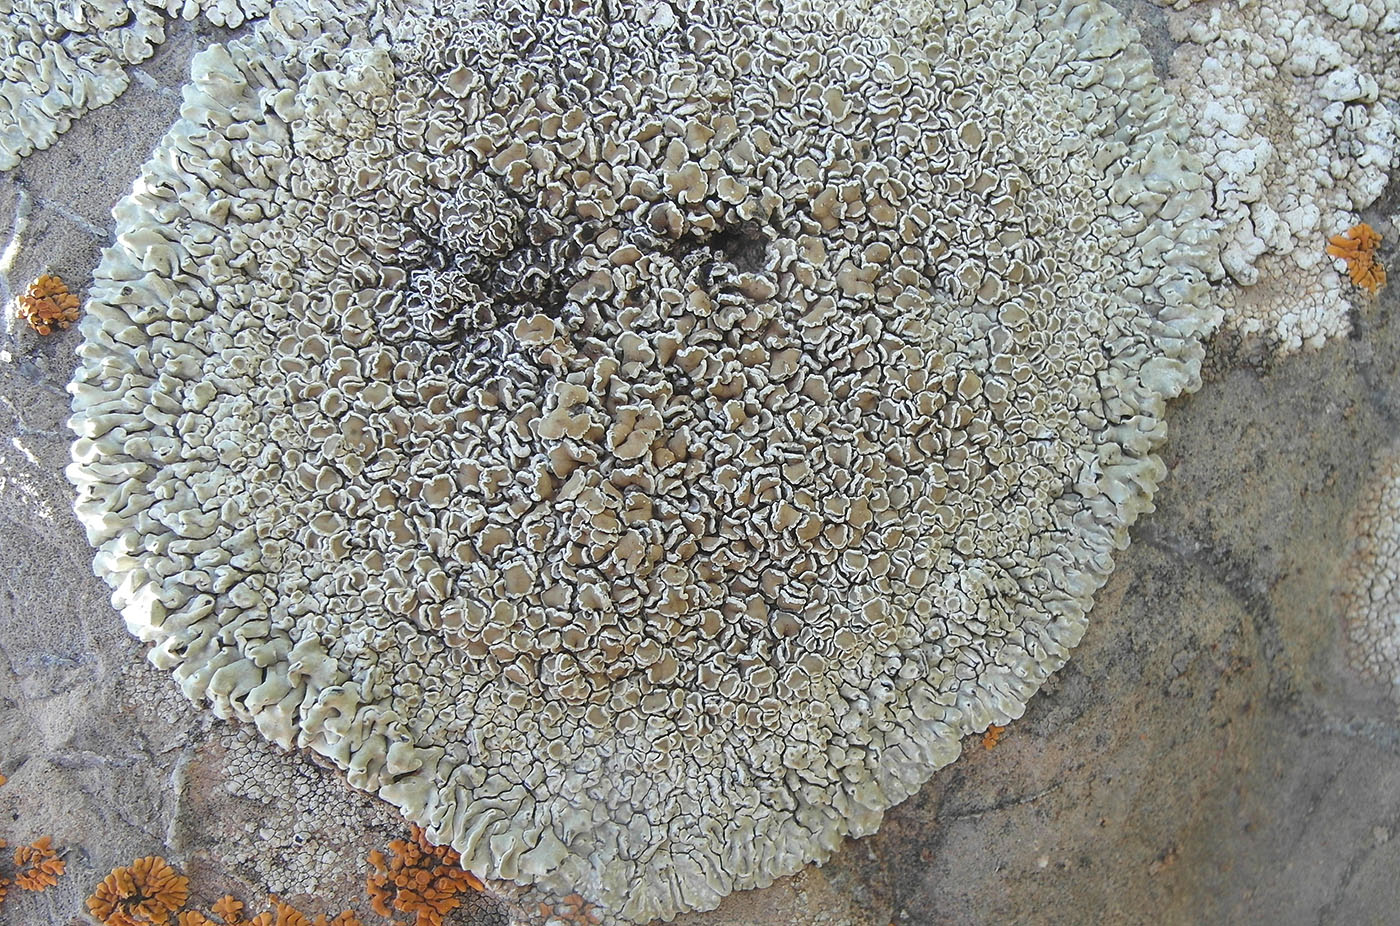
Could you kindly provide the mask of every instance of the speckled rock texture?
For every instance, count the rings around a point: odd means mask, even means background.
[[[1051,678],[993,750],[967,740],[964,756],[887,814],[876,835],[845,842],[829,861],[757,891],[733,893],[714,911],[677,918],[688,925],[1051,922],[1087,916],[1113,922],[1384,922],[1400,899],[1391,873],[1400,861],[1400,711],[1389,683],[1370,681],[1349,664],[1344,602],[1354,574],[1358,518],[1384,474],[1399,409],[1400,322],[1389,290],[1350,317],[1351,337],[1281,360],[1270,343],[1232,335],[1211,346],[1203,390],[1168,409],[1167,480],[1094,605],[1094,619],[1068,665]],[[85,923],[80,900],[109,869],[145,854],[162,853],[191,874],[205,902],[230,891],[253,903],[272,890],[317,911],[360,905],[367,853],[402,833],[396,812],[348,787],[341,774],[192,709],[174,683],[147,665],[95,577],[62,471],[68,460],[67,395],[76,332],[40,338],[9,318],[1,341],[0,550],[8,561],[0,603],[0,770],[11,778],[0,794],[10,844],[50,833],[68,852],[68,875],[46,895],[15,895],[0,912],[3,923]],[[184,25],[176,29],[123,97],[79,121],[50,150],[34,154],[0,183],[4,282],[11,297],[42,271],[59,272],[77,292],[85,288],[113,226],[109,211],[177,111],[190,56],[217,36]],[[503,898],[456,914],[457,923],[540,922],[529,894],[495,883]],[[1162,63],[1172,52],[1156,9],[1128,7]],[[1381,258],[1392,253],[1394,197],[1385,195],[1360,215],[1385,235]]]

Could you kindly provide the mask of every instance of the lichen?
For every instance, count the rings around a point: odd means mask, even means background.
[[[52,845],[52,837],[44,836],[28,845],[19,847],[14,851],[12,859],[15,870],[13,883],[22,889],[35,892],[41,892],[57,884],[59,878],[64,873],[65,863],[57,854]]]
[[[247,810],[236,809],[218,828],[226,835],[222,858],[246,871],[271,893],[286,896],[323,896],[337,888],[345,859],[361,854],[366,825],[380,830],[397,826],[401,821],[391,808],[356,793],[347,794],[343,782],[319,769],[306,757],[290,757],[249,729],[229,728],[215,739],[223,781],[222,789]],[[319,851],[307,852],[308,845],[315,845]]]
[[[130,865],[116,868],[96,887],[86,902],[88,911],[105,926],[164,926],[189,897],[189,881],[158,856],[139,858]]]
[[[82,4],[49,0],[0,0],[0,170],[12,169],[35,150],[48,148],[80,115],[114,101],[129,86],[128,68],[148,59],[165,39],[169,18],[179,15],[188,20],[202,12],[213,25],[236,27],[250,17],[266,15],[271,0],[83,0]]]
[[[9,873],[10,877],[0,876],[0,907],[4,904],[13,887],[30,892],[41,893],[56,885],[65,872],[66,863],[54,848],[52,836],[44,835],[29,844],[16,847],[11,856],[12,869]],[[0,773],[0,786],[6,785],[8,778]],[[6,848],[8,844],[5,839],[0,839],[0,849]]]
[[[641,921],[701,908],[824,858],[958,755],[962,737],[1011,721],[1083,634],[1093,597],[1161,477],[1164,401],[1198,384],[1205,283],[1217,245],[1199,218],[1210,204],[1179,120],[1118,14],[1094,2],[979,4],[956,16],[895,4],[542,5],[290,4],[243,39],[198,55],[182,115],[117,211],[118,238],[95,275],[73,391],[77,508],[126,623],[185,692],[282,745],[313,748],[456,851],[475,874],[584,898],[610,921]]]
[[[1345,262],[1350,279],[1354,285],[1374,294],[1386,283],[1386,274],[1384,268],[1375,257],[1382,236],[1366,223],[1360,223],[1342,234],[1330,238],[1325,250],[1328,255],[1341,259]]]
[[[1345,651],[1349,665],[1360,677],[1381,687],[1392,697],[1400,701],[1400,449],[1391,448],[1381,454],[1372,477],[1360,495],[1351,522],[1351,543],[1341,574],[1339,601],[1345,637]]]
[[[35,279],[16,301],[16,315],[40,335],[49,335],[54,328],[67,329],[78,319],[80,302],[75,294],[70,293],[62,279],[56,275],[44,274]]]
[[[245,905],[231,895],[225,895],[213,904],[211,912],[226,923],[239,923],[242,919],[242,915]]]
[[[1172,53],[1169,88],[1194,127],[1190,144],[1199,152],[1214,196],[1213,216],[1224,236],[1222,263],[1220,296],[1226,328],[1244,336],[1260,337],[1281,356],[1349,332],[1351,317],[1358,305],[1318,243],[1334,230],[1357,224],[1360,213],[1382,194],[1397,152],[1396,131],[1400,102],[1400,73],[1393,64],[1400,47],[1400,6],[1392,0],[1265,0],[1255,3],[1193,4],[1159,1],[1177,8],[1166,16],[1171,36],[1181,43]]]
[[[460,867],[460,856],[449,847],[435,845],[429,842],[421,828],[414,826],[409,839],[392,841],[389,845],[391,856],[388,860],[378,849],[370,853],[369,862],[373,869],[367,880],[367,891],[373,909],[382,916],[390,917],[397,913],[413,914],[415,926],[442,926],[445,916],[462,905],[465,897],[484,888],[482,882]]]
[[[166,926],[173,915],[176,926],[364,926],[353,911],[348,909],[334,915],[318,914],[314,918],[275,896],[269,897],[272,908],[249,918],[244,917],[245,904],[226,894],[212,905],[208,913],[195,908],[183,909],[191,896],[189,879],[160,858],[151,856],[113,870],[97,887],[87,901],[89,912],[105,926]]]
[[[544,918],[545,926],[595,926],[603,922],[602,914],[594,905],[578,894],[572,894],[553,904],[540,904],[538,910],[539,915]]]

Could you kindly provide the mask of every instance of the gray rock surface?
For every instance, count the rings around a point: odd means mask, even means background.
[[[678,919],[687,926],[755,924],[1195,923],[1361,923],[1394,921],[1400,900],[1400,716],[1387,691],[1362,684],[1344,662],[1338,591],[1354,509],[1379,455],[1393,445],[1400,408],[1400,301],[1392,287],[1354,321],[1352,338],[1275,362],[1253,345],[1217,339],[1205,387],[1170,410],[1169,478],[1095,606],[1090,630],[1075,655],[992,750],[969,740],[963,757],[892,812],[877,835],[849,843],[835,859],[764,890],[730,895],[717,911]],[[0,924],[87,923],[82,900],[111,868],[160,853],[191,876],[197,901],[232,892],[255,908],[272,891],[316,913],[354,906],[373,924],[362,895],[367,853],[405,832],[392,809],[347,787],[340,775],[193,708],[164,675],[149,667],[90,570],[91,552],[69,508],[67,395],[77,331],[40,338],[7,313],[0,337],[0,767],[0,835],[13,846],[50,833],[68,861],[67,875],[46,894],[15,892],[0,910]],[[175,117],[189,56],[220,33],[181,26],[118,102],[79,121],[56,145],[0,178],[0,297],[7,301],[40,272],[56,272],[80,292],[113,225],[109,213],[150,147]],[[484,899],[454,917],[459,925],[502,922],[529,899],[508,897],[501,904]],[[1394,263],[1396,186],[1365,218],[1386,237],[1382,258]]]

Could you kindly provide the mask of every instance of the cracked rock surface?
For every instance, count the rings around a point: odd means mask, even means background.
[[[1342,593],[1352,558],[1356,512],[1383,477],[1399,411],[1400,322],[1390,290],[1353,318],[1351,338],[1281,360],[1233,342],[1210,357],[1203,390],[1168,409],[1167,479],[1096,602],[1085,639],[991,751],[968,739],[963,757],[889,812],[877,834],[845,842],[831,860],[760,890],[731,894],[714,911],[677,918],[686,925],[1055,922],[1078,913],[1118,922],[1260,921],[1345,923],[1384,920],[1400,898],[1391,873],[1400,859],[1400,717],[1391,686],[1356,671],[1348,660]],[[45,895],[15,894],[0,911],[0,923],[82,923],[82,898],[109,869],[144,854],[164,854],[188,873],[208,900],[228,891],[255,903],[271,890],[316,911],[360,904],[367,852],[402,834],[393,810],[349,788],[342,775],[193,709],[166,676],[148,666],[90,571],[90,549],[69,508],[67,395],[76,331],[41,339],[7,317],[0,347],[0,554],[0,770],[11,779],[0,791],[5,837],[13,845],[49,833],[68,851],[69,873]],[[83,291],[113,225],[109,211],[176,112],[189,56],[207,42],[189,30],[170,37],[145,67],[152,75],[0,179],[6,298],[45,270]],[[528,897],[497,883],[505,898],[457,914],[459,923],[533,922]],[[1361,214],[1392,241],[1393,196]]]

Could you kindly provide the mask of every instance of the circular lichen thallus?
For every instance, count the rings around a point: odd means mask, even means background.
[[[454,848],[471,871],[584,898],[609,922],[639,922],[704,908],[828,856],[957,756],[961,737],[1011,720],[1082,635],[1092,598],[1160,478],[1164,401],[1197,384],[1206,267],[1216,245],[1198,219],[1210,201],[1180,143],[1185,131],[1121,18],[1096,2],[976,4],[954,17],[917,4],[531,5],[508,0],[488,10],[431,3],[277,11],[249,37],[198,55],[182,115],[117,211],[118,239],[98,270],[73,387],[77,507],[127,624],[192,698],[254,724],[272,741],[315,749]]]

